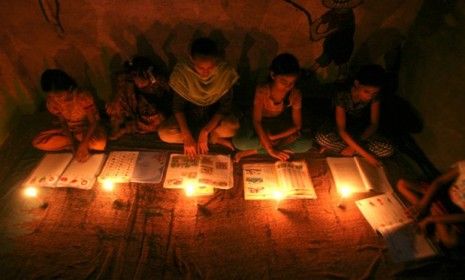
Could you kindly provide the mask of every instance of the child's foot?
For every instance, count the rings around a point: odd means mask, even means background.
[[[245,151],[240,151],[236,152],[235,157],[234,155],[234,160],[235,162],[239,162],[242,158],[253,155],[257,154],[257,151],[255,150],[243,150]]]

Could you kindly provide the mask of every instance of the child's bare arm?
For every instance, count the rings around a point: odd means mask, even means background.
[[[346,113],[344,108],[340,106],[336,106],[336,110],[335,115],[338,132],[340,136],[348,146],[354,150],[354,151],[368,160],[371,164],[376,165],[380,164],[376,158],[370,153],[360,146],[346,130]]]
[[[438,216],[429,216],[426,218],[424,219],[431,223],[451,224],[465,223],[465,213],[463,214],[449,214]]]
[[[58,117],[60,124],[61,127],[64,133],[69,140],[70,142],[70,147],[73,154],[74,154],[76,150],[74,138],[69,128],[65,119],[60,115]]]
[[[372,103],[370,107],[370,124],[361,135],[362,139],[366,139],[373,135],[377,130],[378,129],[380,112],[380,103],[381,102],[377,101]]]

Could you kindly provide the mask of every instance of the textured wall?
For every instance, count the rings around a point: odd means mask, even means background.
[[[465,43],[465,1],[461,0],[455,1],[443,1],[427,0],[424,5],[412,29],[411,34],[405,46],[401,75],[401,82],[402,95],[409,100],[418,111],[423,119],[424,126],[422,131],[415,136],[418,143],[432,161],[441,169],[445,169],[457,160],[465,159]]]
[[[111,72],[117,70],[123,60],[136,53],[152,56],[163,67],[170,69],[178,58],[185,57],[188,43],[196,34],[210,35],[218,40],[225,49],[227,59],[237,67],[242,77],[242,84],[253,84],[258,73],[263,72],[274,55],[282,51],[290,51],[297,55],[303,65],[310,67],[321,53],[324,40],[310,41],[308,19],[314,21],[329,10],[321,1],[311,0],[294,1],[309,13],[309,18],[300,10],[283,0],[190,0],[134,0],[130,1],[108,0],[24,0],[20,1],[2,0],[0,4],[0,17],[2,21],[0,32],[0,144],[4,139],[17,114],[34,112],[43,101],[43,95],[38,88],[38,78],[45,67],[61,67],[75,77],[80,84],[93,90],[104,101],[112,96],[111,85]],[[355,62],[382,61],[382,55],[402,42],[423,0],[365,0],[362,4],[353,9],[355,16],[355,48],[352,56]],[[322,79],[332,79],[330,74],[334,64],[318,72]]]

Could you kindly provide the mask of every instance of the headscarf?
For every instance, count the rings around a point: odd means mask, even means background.
[[[199,106],[207,106],[213,104],[220,99],[223,95],[227,93],[239,77],[235,70],[226,63],[224,62],[219,63],[208,78],[201,78],[197,72],[193,68],[192,64],[184,62],[176,65],[170,77],[169,84],[174,91],[188,101]]]

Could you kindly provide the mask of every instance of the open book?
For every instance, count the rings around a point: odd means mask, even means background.
[[[138,183],[160,183],[162,178],[167,159],[167,153],[160,151],[112,151],[109,155],[107,160],[99,176],[99,181],[101,182],[108,179],[115,183],[135,182]]]
[[[406,213],[406,208],[398,198],[392,192],[356,201],[357,206],[372,228],[384,238],[387,244],[390,255],[395,262],[405,262],[432,257],[438,254],[436,248],[425,236],[420,234],[417,230],[414,221]]]
[[[274,163],[259,163],[243,164],[244,196],[246,200],[259,200],[274,199],[277,192],[282,198],[303,199],[316,199],[316,195],[305,161],[296,161],[290,162],[278,161]]]
[[[372,191],[381,193],[392,190],[392,188],[387,178],[383,167],[375,167],[368,163],[364,158],[358,157],[328,157],[327,161],[338,192],[341,193],[341,189],[346,188],[353,193],[358,193]]]
[[[91,189],[95,182],[98,174],[105,159],[105,154],[94,154],[85,162],[81,163],[73,159],[73,155],[70,153],[59,153],[57,154],[46,154],[25,182],[24,186],[49,187],[70,187],[84,189]]]
[[[181,154],[171,154],[163,188],[171,188],[184,189],[187,187],[195,188],[194,195],[208,195],[213,193],[213,188],[225,189],[229,189],[233,187],[233,169],[231,160],[229,156],[221,155],[198,155],[193,158],[189,158],[187,155]]]

